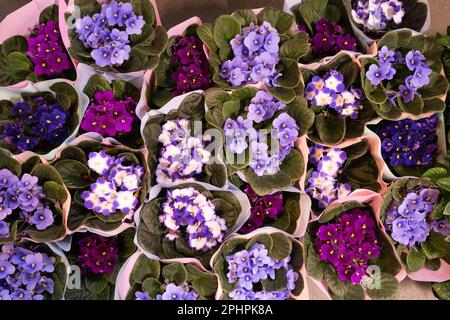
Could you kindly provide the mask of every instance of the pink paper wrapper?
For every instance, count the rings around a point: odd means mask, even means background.
[[[133,151],[137,151],[143,154],[145,160],[143,165],[145,172],[148,172],[147,160],[148,158],[148,152],[145,148],[137,150],[132,149],[124,146],[114,139],[110,138],[104,138],[100,135],[96,133],[90,132],[82,135],[76,138],[65,146],[74,146],[78,144],[83,141],[96,141],[102,143],[106,147],[121,147],[128,150]],[[123,223],[117,228],[111,231],[103,231],[98,229],[88,228],[83,225],[75,230],[68,230],[68,235],[78,232],[84,232],[86,231],[106,237],[110,237],[115,236],[127,229],[134,226],[133,219],[133,214],[135,213],[130,213],[123,218]],[[55,162],[60,156],[63,149],[62,149],[57,152],[55,158]],[[136,211],[140,211],[139,207]],[[125,222],[128,220],[129,222]]]
[[[70,209],[71,201],[71,197],[70,193],[66,187],[64,185],[64,188],[67,194],[67,200],[62,204],[61,204],[60,208],[62,212],[63,225],[65,226],[65,231],[64,235],[57,239],[51,241],[51,243],[55,242],[60,241],[65,238],[69,231],[67,226],[67,222]],[[39,158],[43,164],[49,164],[49,162],[41,156],[32,152],[28,151],[27,152],[21,153],[22,154],[12,156],[12,158],[18,161],[22,164],[23,163],[30,158],[35,156],[39,157]],[[32,242],[36,242],[30,238],[24,236],[23,240],[27,240]]]
[[[137,107],[137,113],[138,117],[142,119],[146,112],[150,111],[148,97],[147,93],[149,89],[154,87],[155,83],[154,70],[148,70],[144,75],[144,81],[141,92],[141,98],[140,102]],[[199,17],[193,17],[179,24],[168,30],[167,34],[169,38],[176,36],[181,36],[188,27],[195,24],[199,26],[203,24]],[[204,50],[207,57],[209,58],[209,53],[204,45]]]
[[[381,195],[375,192],[368,190],[362,189],[358,189],[353,192],[348,196],[344,198],[334,201],[331,206],[336,206],[347,202],[354,201],[364,204],[369,205],[372,209],[375,215],[375,219],[379,229],[383,236],[387,239],[389,239],[383,224],[380,218],[380,211],[382,200]],[[391,244],[395,257],[398,262],[402,266],[400,270],[394,277],[400,282],[405,279],[406,275],[407,275],[405,269],[404,269],[400,259],[396,253],[395,249]],[[328,284],[324,281],[320,281],[311,277],[310,277],[323,293],[330,299],[332,299],[328,291]],[[310,221],[313,222],[317,221],[320,217],[320,216]],[[370,300],[370,298],[365,292],[365,297]]]
[[[247,240],[262,233],[266,233],[270,234],[275,233],[282,233],[287,237],[301,244],[303,250],[304,250],[303,245],[295,238],[291,235],[277,229],[270,227],[263,227],[265,228],[260,228],[248,234],[244,235],[238,235],[236,234],[225,241],[218,250],[212,257],[210,263],[211,268],[213,269],[213,263],[215,259],[220,252],[222,248],[227,242],[228,240],[238,238]],[[308,287],[306,269],[304,262],[302,268],[299,270],[295,270],[302,276],[304,283],[304,287],[300,295],[296,296],[291,295],[293,299],[298,300],[309,300],[309,291]],[[216,295],[216,300],[219,300],[223,293],[223,291],[220,280],[219,278],[218,285],[218,289]]]
[[[379,173],[377,180],[381,187],[379,194],[384,194],[387,189],[387,185],[383,179],[383,174],[386,165],[384,161],[380,156],[379,151],[381,148],[381,144],[380,140],[375,137],[368,135],[364,135],[359,138],[350,139],[334,147],[340,148],[344,148],[352,145],[361,141],[364,139],[368,140],[370,154],[371,154],[377,164]],[[306,169],[308,165],[309,155],[309,148],[307,144],[307,140],[299,138],[295,143],[295,147],[300,151],[304,159],[305,163],[305,171],[301,178],[299,182],[300,189],[305,195],[309,200],[310,204],[313,200],[306,193]],[[308,219],[300,217],[301,224],[300,229],[306,231],[307,226],[311,219]],[[301,206],[304,205],[304,199],[301,198],[300,203]],[[354,191],[349,195],[351,196],[357,191],[362,190],[360,189]],[[338,200],[336,200],[331,204],[338,203]],[[332,147],[329,145],[323,144],[327,147]],[[311,212],[312,211],[308,211],[308,217]],[[302,215],[307,211],[302,211]]]
[[[130,275],[138,258],[144,254],[140,251],[136,251],[133,255],[129,257],[122,267],[119,272],[116,280],[115,295],[115,300],[125,300],[129,290],[130,290],[131,286],[129,281]],[[164,259],[159,261],[166,263],[174,263],[176,262],[184,264],[189,264],[193,265],[201,270],[201,271],[211,273],[202,266],[196,259],[184,258],[180,258],[178,259]]]
[[[66,48],[70,48],[71,47],[69,35],[69,29],[71,24],[72,26],[75,22],[72,16],[67,21],[64,14],[67,12],[74,12],[76,17],[77,13],[74,6],[75,0],[69,0],[67,5],[65,0],[53,0],[54,2],[58,2],[60,7],[59,14],[59,26],[62,37],[63,42]],[[161,25],[161,21],[157,5],[155,0],[149,0],[149,1],[153,7],[155,15],[156,23],[157,25]],[[107,0],[91,0],[96,1],[100,4],[108,2]],[[73,59],[72,59],[76,68],[79,62]],[[77,16],[77,18],[82,18],[80,17]]]

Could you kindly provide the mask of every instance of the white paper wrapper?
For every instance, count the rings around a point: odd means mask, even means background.
[[[446,161],[447,149],[445,127],[445,123],[442,111],[441,113],[437,113],[440,123],[438,127],[436,132],[438,140],[437,143],[437,147],[438,147],[435,159],[436,163],[448,164],[447,159]],[[365,135],[371,136],[380,141],[380,144],[378,150],[378,156],[382,159],[385,164],[383,174],[383,179],[388,182],[396,180],[400,178],[394,174],[382,156],[381,149],[381,141],[377,134],[366,126]],[[368,125],[375,125],[381,122],[382,120],[380,117],[368,123]],[[409,178],[415,178],[410,176],[409,176]]]
[[[125,300],[128,293],[131,287],[129,280],[129,278],[136,262],[140,256],[145,254],[139,250],[129,257],[120,270],[117,276],[115,290],[114,300]],[[204,268],[196,259],[186,258],[181,258],[177,259],[164,259],[159,261],[169,264],[170,263],[176,263],[191,264],[195,266],[204,272],[212,273]]]
[[[263,227],[265,228],[260,228],[246,235],[233,235],[228,239],[243,239],[247,240],[252,238],[260,234],[266,233],[268,234],[277,233],[281,233],[292,240],[296,241],[302,245],[302,249],[304,250],[303,245],[296,239],[291,235],[277,229],[270,227]],[[305,260],[300,270],[293,270],[298,272],[303,279],[304,287],[300,295],[296,296],[292,295],[292,298],[296,300],[309,300],[309,293],[307,279],[305,264]],[[219,278],[218,289],[216,295],[216,300],[220,300],[220,298],[224,292]],[[213,269],[214,260],[215,260],[222,248],[223,244],[222,244],[218,251],[212,256],[210,263],[211,268]]]
[[[6,87],[0,88],[0,100],[8,100],[13,103],[22,102],[23,100],[20,93],[35,93],[47,91],[48,92],[52,92],[50,89],[51,86],[56,83],[64,82],[72,86],[76,90],[78,97],[78,102],[77,113],[80,121],[78,122],[80,123],[89,102],[87,96],[80,92],[75,86],[73,82],[67,80],[61,79],[54,79],[33,84],[32,82],[28,81],[21,82],[19,87],[19,85],[10,87]],[[49,161],[53,159],[58,151],[62,149],[65,144],[73,140],[76,136],[78,132],[80,124],[74,129],[74,130],[68,137],[63,144],[55,148],[46,154],[40,154],[41,157]]]
[[[355,35],[360,39],[369,45],[371,45],[378,39],[373,39],[365,35],[363,31],[354,23],[352,18],[351,15],[351,8],[347,8],[347,13],[349,16],[350,22],[354,31]],[[413,30],[413,34],[424,33],[428,30],[431,24],[431,13],[430,9],[429,2],[428,0],[418,0],[418,2],[421,2],[426,4],[428,8],[427,17],[423,27],[422,28],[419,32]]]
[[[250,216],[250,204],[247,196],[243,192],[236,188],[232,189],[218,188],[208,184],[199,182],[190,182],[188,184],[197,185],[206,189],[210,191],[223,191],[232,193],[236,197],[240,204],[241,208],[238,218],[234,226],[229,229],[225,234],[224,241],[233,235],[233,233],[237,232],[248,219]],[[145,202],[148,202],[154,199],[158,196],[162,189],[175,188],[179,185],[185,184],[182,182],[166,187],[162,187],[161,185],[157,185],[151,188],[149,194],[148,200]],[[139,249],[141,251],[148,257],[151,259],[161,260],[161,258],[153,254],[146,251],[141,245],[138,240],[137,232],[134,239],[134,242]],[[135,212],[134,217],[135,222],[137,230],[139,230],[140,222],[140,210]],[[201,263],[196,259],[192,259],[199,263]],[[218,245],[217,247],[211,250],[218,249]]]

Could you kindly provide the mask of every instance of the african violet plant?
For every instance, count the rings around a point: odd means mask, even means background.
[[[149,151],[149,167],[152,174],[152,184],[170,184],[178,182],[197,181],[208,183],[218,187],[223,187],[227,180],[227,168],[219,159],[220,147],[215,154],[206,149],[211,142],[211,135],[205,134],[206,128],[204,94],[192,93],[186,96],[180,104],[157,114],[144,117],[144,127],[142,133],[146,147]]]
[[[74,4],[80,9],[81,17],[75,17],[75,13],[66,12],[66,18],[74,18],[74,28],[69,30],[70,45],[69,52],[73,58],[80,62],[97,67],[105,71],[125,73],[153,69],[159,64],[159,56],[167,46],[167,35],[165,29],[157,24],[154,9],[149,0],[133,0],[111,1],[107,3],[100,4],[96,1],[89,1],[75,0]]]
[[[269,233],[260,233],[254,232],[245,237],[238,236],[228,239],[213,258],[211,264],[218,277],[222,290],[220,300],[290,300],[301,294],[304,288],[304,280],[300,272],[303,266],[303,251],[301,243],[283,233],[273,231]]]
[[[42,82],[35,85],[31,89],[0,89],[0,110],[0,135],[1,139],[0,146],[15,154],[31,151],[41,155],[48,154],[61,145],[71,136],[75,134],[78,127],[83,109],[81,98],[76,89],[69,83],[51,79],[49,82]]]
[[[13,85],[22,81],[27,80],[35,82],[58,78],[63,78],[71,80],[75,80],[76,76],[74,67],[66,50],[62,41],[58,23],[58,5],[53,5],[44,9],[39,16],[39,23],[30,33],[27,37],[20,35],[13,36],[5,40],[0,46],[0,85],[5,86]]]
[[[424,1],[416,0],[344,0],[343,2],[351,22],[357,30],[357,34],[361,36],[363,40],[380,39],[385,33],[395,29],[408,28],[420,32],[425,26],[429,10],[428,6]]]
[[[143,142],[140,133],[140,122],[136,114],[136,105],[140,98],[140,90],[128,81],[117,79],[110,82],[101,75],[93,75],[88,81],[83,91],[90,98],[90,103],[81,122],[81,128],[80,133],[89,132],[95,132],[105,137],[110,137],[129,147],[135,148],[139,148],[143,146]]]
[[[448,238],[450,231],[450,221],[448,217],[450,210],[450,180],[449,171],[441,166],[427,170],[424,174],[424,178],[403,178],[395,181],[389,188],[385,195],[381,211],[381,219],[395,246],[408,272],[414,272],[424,268],[435,271],[440,268],[442,264],[450,264],[450,245]]]
[[[230,93],[221,89],[209,89],[206,93],[206,103],[208,108],[206,119],[210,125],[222,131],[224,135],[226,160],[230,174],[240,171],[246,178],[253,190],[259,195],[265,195],[277,189],[282,189],[293,185],[299,180],[304,168],[304,161],[300,152],[293,147],[297,138],[303,136],[312,124],[314,117],[313,112],[307,108],[305,102],[301,97],[297,97],[287,105],[280,101],[268,91],[263,89],[259,90],[252,86],[248,86],[234,91]]]
[[[133,242],[135,232],[135,228],[129,228],[117,235],[112,237],[105,237],[87,232],[85,233],[75,233],[72,237],[70,250],[66,253],[69,263],[73,266],[78,266],[81,272],[80,287],[75,289],[67,288],[64,297],[67,300],[113,300],[117,275],[124,262],[136,251],[136,247]]]
[[[126,297],[127,300],[213,300],[217,290],[217,277],[212,273],[204,270],[192,263],[182,263],[175,260],[162,261],[150,259],[142,253],[137,259],[132,269],[129,279],[130,288]]]
[[[162,259],[168,259],[188,257],[198,259],[203,265],[207,265],[211,257],[227,236],[241,226],[244,211],[247,207],[247,200],[241,192],[213,188],[209,190],[201,185],[191,183],[189,184],[179,184],[175,187],[169,188],[162,187],[154,190],[156,194],[153,199],[145,203],[136,219],[137,226],[137,241],[143,250]]]
[[[211,55],[210,64],[213,71],[213,80],[215,84],[223,88],[232,90],[248,84],[265,84],[270,92],[279,100],[285,103],[291,103],[296,97],[295,89],[299,86],[300,76],[297,64],[299,59],[309,52],[309,45],[306,33],[295,31],[294,17],[275,8],[266,7],[256,15],[252,10],[246,9],[237,10],[231,15],[219,16],[213,24],[206,23],[198,28],[198,36],[208,48]]]
[[[366,295],[373,299],[395,299],[399,293],[399,283],[395,276],[401,269],[401,265],[396,256],[394,250],[389,241],[383,233],[376,219],[371,203],[363,203],[353,200],[340,203],[336,203],[327,207],[317,221],[311,222],[305,235],[306,267],[309,275],[327,285],[329,293],[332,299],[346,299],[364,300]],[[371,279],[370,266],[376,266],[381,272],[379,279]],[[373,280],[378,281],[374,286]]]
[[[0,300],[60,300],[63,298],[68,276],[66,266],[62,260],[66,259],[46,244],[37,244],[25,241],[18,244],[10,243],[0,245]]]
[[[123,146],[109,146],[97,141],[87,139],[83,141],[80,137],[78,143],[70,145],[63,149],[58,157],[52,164],[60,174],[71,194],[72,200],[68,221],[68,230],[75,231],[83,227],[101,232],[112,232],[118,228],[124,223],[131,222],[133,213],[138,210],[147,195],[148,177],[144,155],[140,152]]]
[[[439,115],[435,114],[429,117],[416,120],[405,119],[398,121],[383,121],[375,126],[375,131],[380,138],[382,143],[381,153],[383,158],[393,173],[402,176],[418,176],[433,165],[438,163],[440,145],[438,137],[438,131],[442,125]]]
[[[403,114],[419,116],[429,112],[439,112],[445,110],[445,102],[441,99],[447,94],[448,82],[442,72],[442,64],[439,59],[442,49],[434,40],[421,34],[413,36],[411,30],[404,29],[390,32],[377,42],[378,52],[377,57],[362,57],[361,62],[363,69],[361,74],[363,87],[366,98],[372,103],[373,107],[378,115],[386,119],[393,120],[400,118]]]
[[[365,124],[372,119],[374,113],[373,108],[362,92],[362,84],[359,77],[360,67],[353,57],[343,52],[334,58],[334,59],[315,70],[302,69],[302,74],[305,85],[305,89],[304,96],[310,109],[314,112],[315,116],[314,125],[308,130],[308,137],[315,142],[333,145],[341,143],[345,140],[360,137],[363,133],[365,129]]]
[[[61,177],[57,171],[48,164],[44,164],[38,156],[30,156],[22,163],[7,154],[4,150],[0,150],[0,243],[19,241],[23,238],[30,239],[35,242],[51,242],[62,239],[66,234],[67,208],[63,208],[68,198],[68,194]]]
[[[313,211],[319,213],[327,207],[333,202],[338,199],[344,198],[356,189],[368,189],[376,192],[380,192],[382,187],[379,181],[380,174],[378,165],[370,149],[369,141],[363,138],[359,141],[343,148],[333,147],[327,147],[317,144],[312,144],[309,148],[309,153],[308,166],[305,183],[305,191],[311,197],[313,204]]]
[[[174,97],[180,95],[197,90],[205,90],[212,86],[212,76],[209,65],[209,61],[204,50],[203,42],[199,38],[197,33],[198,25],[194,24],[185,29],[182,35],[170,37],[167,49],[162,53],[160,62],[154,73],[153,85],[149,85],[147,94],[152,104],[156,107],[161,107]]]
[[[345,10],[341,0],[304,0],[290,9],[296,18],[299,30],[308,33],[311,46],[311,50],[308,55],[304,56],[300,61],[307,63],[333,56],[343,50],[365,53],[368,51],[367,45],[357,39],[353,32],[350,22],[346,14],[342,14]]]
[[[243,234],[247,234],[257,229],[264,227],[274,227],[287,233],[292,234],[296,231],[298,220],[301,213],[300,202],[300,194],[294,189],[278,191],[266,195],[260,196],[255,193],[249,184],[240,179],[238,175],[235,174],[229,177],[230,182],[244,192],[249,198],[251,207],[250,216],[243,226],[239,229],[238,233]]]

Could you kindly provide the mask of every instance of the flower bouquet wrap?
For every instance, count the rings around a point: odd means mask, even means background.
[[[199,262],[189,258],[162,260],[150,259],[144,254],[138,251],[128,259],[120,271],[116,283],[116,300],[212,300],[217,290],[217,278],[215,274],[206,270]]]
[[[263,195],[292,186],[299,180],[304,170],[304,160],[300,152],[294,148],[294,142],[306,133],[313,122],[314,116],[312,111],[306,107],[305,100],[298,96],[290,103],[286,105],[265,89],[258,89],[252,86],[248,86],[231,92],[216,88],[208,90],[206,94],[206,103],[208,108],[206,119],[210,125],[222,131],[225,138],[225,155],[230,174],[240,172],[245,178],[253,190],[259,195]]]
[[[209,54],[198,35],[197,30],[202,23],[199,17],[194,17],[174,27],[168,31],[169,41],[167,49],[161,54],[160,63],[154,72],[148,71],[152,74],[148,77],[148,81],[143,88],[144,89],[148,108],[153,109],[157,109],[162,107],[174,97],[198,90],[205,90],[212,86],[212,75],[209,65]]]
[[[310,48],[307,34],[298,30],[295,24],[293,16],[271,7],[267,7],[261,10],[239,9],[231,15],[223,15],[217,18],[213,24],[207,23],[200,26],[197,31],[200,38],[207,47],[211,56],[210,62],[213,73],[213,80],[218,86],[231,90],[250,84],[259,86],[265,85],[276,98],[284,103],[289,103],[293,101],[296,95],[295,90],[298,86],[300,81],[300,75],[297,62],[300,58],[308,53]]]
[[[290,11],[295,15],[299,30],[308,33],[311,49],[308,55],[304,56],[300,61],[303,63],[309,63],[323,60],[329,60],[341,51],[351,52],[368,53],[370,50],[368,45],[364,42],[358,39],[354,33],[349,19],[345,12],[345,8],[341,0],[293,0],[291,1],[286,1]]]
[[[16,242],[25,239],[40,243],[46,243],[61,240],[66,234],[66,226],[70,203],[70,196],[59,173],[44,160],[35,154],[28,153],[21,156],[9,156],[4,150],[0,149],[0,243]]]
[[[364,132],[366,123],[370,121],[374,115],[373,107],[363,93],[362,88],[362,83],[360,77],[361,66],[355,56],[344,52],[339,54],[329,61],[320,65],[317,69],[302,68],[302,74],[305,87],[304,97],[308,103],[308,107],[314,112],[315,116],[314,124],[310,129],[308,133],[308,138],[318,143],[333,145],[339,144],[347,139],[359,138]]]
[[[172,99],[170,103],[156,111],[152,110],[143,117],[141,127],[145,145],[149,152],[148,164],[152,175],[152,184],[170,185],[177,182],[198,181],[210,184],[219,187],[224,187],[227,183],[227,169],[222,160],[222,138],[218,130],[207,130],[204,93],[198,92],[193,92],[186,96],[180,96]]]
[[[405,119],[397,121],[390,121],[386,120],[380,121],[377,124],[368,126],[367,134],[377,136],[381,141],[381,151],[380,155],[386,163],[385,170],[382,176],[388,181],[394,180],[399,176],[419,176],[429,168],[433,166],[444,165],[448,164],[446,157],[447,153],[446,149],[445,126],[443,117],[440,112],[429,117],[416,120]]]
[[[302,193],[296,188],[292,187],[279,191],[275,191],[269,194],[261,196],[257,195],[252,188],[240,174],[235,174],[229,177],[230,182],[246,194],[249,198],[251,207],[250,216],[244,224],[237,232],[244,235],[263,227],[272,227],[283,231],[294,236],[302,236],[304,230],[300,227],[308,222],[310,209],[310,202],[306,194]]]
[[[52,164],[60,174],[71,194],[72,200],[68,220],[68,228],[71,233],[78,231],[87,231],[108,237],[116,235],[132,225],[133,213],[140,208],[148,192],[148,172],[146,162],[146,150],[135,150],[118,144],[114,144],[93,133],[87,133],[77,138],[63,149]]]
[[[379,212],[382,199],[379,194],[366,190],[359,190],[345,198],[339,199],[325,209],[321,215],[310,223],[305,237],[306,267],[308,273],[316,282],[325,294],[329,295],[333,299],[395,299],[400,291],[399,283],[406,275],[392,245],[389,241],[383,226],[379,221]]]
[[[167,33],[160,23],[155,1],[151,0],[126,0],[100,1],[70,0],[64,19],[60,20],[60,28],[68,33],[66,45],[71,56],[78,62],[84,63],[100,70],[115,73],[121,73],[142,72],[147,69],[153,69],[159,64],[159,57],[166,47],[167,43]]]
[[[381,219],[396,249],[404,264],[410,278],[417,281],[427,281],[440,282],[450,280],[450,245],[448,238],[450,231],[450,221],[448,217],[450,196],[450,175],[447,169],[440,167],[429,169],[424,175],[428,178],[403,178],[396,181],[391,185],[385,195],[381,211]]]
[[[450,77],[450,25],[447,29],[446,34],[437,33],[436,38],[437,42],[444,47],[444,50],[442,58],[443,66],[446,77],[448,80]],[[444,117],[446,130],[447,147],[448,153],[448,157],[450,157],[450,108],[446,108],[444,113]],[[450,105],[450,97],[448,94],[446,100],[446,106]]]
[[[80,277],[78,288],[67,288],[65,295],[65,300],[114,300],[114,295],[117,276],[122,266],[127,260],[136,250],[133,240],[135,229],[130,227],[117,235],[110,237],[105,237],[87,232],[74,233],[71,237],[71,245],[66,255],[72,267],[72,273],[75,269]]]
[[[308,299],[308,291],[306,284],[303,256],[303,248],[299,241],[284,233],[272,228],[263,228],[243,236],[235,236],[227,240],[216,253],[211,260],[211,265],[219,280],[219,286],[215,299],[226,300],[277,300]]]
[[[75,80],[76,76],[74,66],[64,45],[59,27],[58,6],[58,0],[36,0],[15,11],[6,17],[0,24],[0,86],[6,86],[13,85],[21,82],[25,80],[29,80],[35,82],[58,78],[63,78],[71,80]]]
[[[143,141],[140,135],[140,121],[136,113],[137,104],[140,98],[140,86],[142,85],[143,77],[138,77],[128,81],[107,74],[101,75],[96,73],[93,69],[88,66],[83,64],[79,64],[77,69],[79,73],[78,85],[89,98],[90,103],[81,122],[80,131],[80,135],[87,132],[94,132],[106,137],[113,138],[116,142],[135,149],[143,148]]]
[[[62,252],[56,247],[49,244],[37,244],[25,241],[18,244],[9,243],[0,245],[0,300],[59,300],[63,299],[69,273],[70,267],[66,258]]]
[[[74,138],[78,131],[80,120],[83,115],[87,102],[80,92],[69,82],[62,80],[49,80],[34,84],[28,81],[24,82],[13,88],[0,88],[0,147],[7,149],[14,154],[18,154],[28,151],[34,152],[49,160],[53,159],[57,151],[66,142]]]
[[[360,189],[370,190],[374,192],[384,193],[387,187],[382,178],[385,165],[383,159],[379,155],[380,142],[376,137],[364,135],[360,138],[353,139],[334,147],[311,143],[307,145],[298,145],[300,150],[308,155],[308,160],[306,176],[300,182],[300,188],[310,196],[312,201],[312,212],[318,215],[331,204],[335,201],[346,197],[354,191]]]
[[[404,28],[412,29],[417,32],[423,33],[427,31],[430,25],[430,12],[428,0],[344,0],[343,2],[351,23],[356,35],[363,41],[370,44],[379,39],[388,32],[394,30]]]
[[[363,69],[361,74],[365,96],[371,102],[378,115],[385,119],[394,120],[407,117],[414,118],[428,116],[435,112],[439,112],[445,110],[445,99],[448,87],[448,82],[442,72],[442,64],[439,59],[443,48],[436,44],[434,40],[423,35],[414,33],[407,28],[390,32],[378,41],[376,56],[363,56],[359,57]]]
[[[222,189],[201,183],[185,183],[170,187],[155,186],[151,189],[149,198],[140,211],[135,214],[135,219],[137,226],[137,232],[135,241],[140,249],[149,257],[157,259],[192,258],[201,262],[204,266],[208,265],[210,258],[228,236],[240,229],[249,216],[250,206],[248,199],[242,191],[234,189]]]

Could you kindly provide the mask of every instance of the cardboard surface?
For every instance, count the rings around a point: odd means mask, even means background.
[[[228,14],[239,8],[257,8],[267,6],[273,6],[281,9],[283,5],[283,0],[156,0],[161,17],[162,23],[167,29],[193,16],[197,16],[201,18],[203,22],[212,22],[218,16],[222,14]],[[450,0],[429,0],[431,11],[431,26],[428,32],[429,35],[433,35],[437,32],[445,33],[448,25],[450,25]],[[405,279],[401,285],[401,292],[400,299],[433,299],[434,297],[431,291],[431,287],[429,283],[420,283]],[[6,15],[29,2],[29,0],[0,0],[0,19],[3,19]],[[324,299],[325,297],[311,281],[309,281],[310,299]]]

